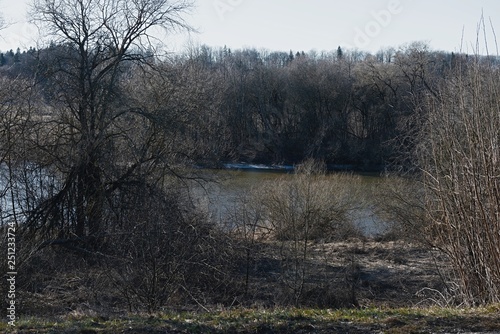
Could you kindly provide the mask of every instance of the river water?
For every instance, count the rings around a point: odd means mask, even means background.
[[[234,212],[239,210],[241,203],[252,188],[257,187],[268,181],[274,181],[280,178],[291,178],[294,176],[287,170],[274,171],[262,169],[242,169],[240,170],[223,170],[206,172],[217,181],[215,182],[210,182],[201,186],[197,186],[193,192],[195,203],[201,208],[210,212],[212,219],[219,222],[227,222],[231,220]],[[356,174],[358,181],[349,185],[353,191],[363,196],[351,214],[355,223],[366,236],[373,236],[384,232],[386,225],[375,213],[373,197],[377,195],[384,178],[374,174]]]
[[[258,187],[269,181],[274,181],[280,178],[290,178],[294,177],[290,168],[278,168],[274,170],[267,168],[242,168],[230,170],[199,170],[203,179],[211,179],[211,182],[192,182],[190,188],[191,199],[198,207],[210,213],[211,218],[215,221],[227,224],[236,219],[234,213],[240,210],[241,203],[253,188]],[[385,182],[385,178],[372,174],[356,174],[359,182],[355,182],[349,185],[353,192],[364,194],[362,198],[352,214],[354,221],[365,235],[371,236],[383,233],[387,225],[375,214],[373,198],[380,192],[380,185]],[[0,209],[2,221],[12,210],[10,195],[5,188],[7,184],[6,180],[0,177]],[[0,173],[4,177],[6,173]],[[333,183],[335,178],[331,178]]]

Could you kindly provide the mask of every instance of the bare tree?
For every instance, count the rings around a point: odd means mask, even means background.
[[[44,28],[53,43],[41,56],[42,71],[47,119],[46,135],[39,143],[38,148],[48,170],[60,180],[53,195],[41,199],[38,205],[29,214],[27,227],[41,229],[65,244],[72,239],[94,241],[102,234],[107,215],[113,215],[112,204],[117,191],[126,191],[126,186],[147,178],[155,170],[155,166],[164,165],[161,144],[162,139],[153,123],[149,106],[142,104],[127,93],[127,77],[132,71],[137,74],[142,67],[154,65],[154,28],[164,28],[168,32],[174,29],[190,29],[180,16],[190,8],[191,2],[183,0],[35,0],[32,9],[33,20]],[[48,244],[57,242],[49,239]]]
[[[24,161],[29,159],[29,140],[33,130],[33,113],[35,105],[34,101],[37,97],[32,81],[21,78],[10,78],[6,76],[0,76],[0,119],[0,192],[2,220],[7,217],[9,221],[15,221],[16,216],[15,203],[18,199],[15,195],[16,171],[20,169]]]
[[[2,13],[0,13],[0,30],[5,29],[7,26],[7,24],[4,17]]]

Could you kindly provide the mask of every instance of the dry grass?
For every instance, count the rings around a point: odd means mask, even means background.
[[[209,313],[163,313],[152,316],[131,315],[118,318],[106,318],[93,316],[71,315],[45,320],[34,318],[22,319],[15,330],[11,330],[4,325],[0,325],[0,330],[9,333],[157,333],[344,333],[430,333],[491,332],[500,330],[500,306],[496,305],[486,308],[464,309],[434,308],[376,308],[332,310],[304,309],[289,308],[283,309],[247,309],[225,310]]]
[[[402,242],[378,242],[359,239],[352,239],[348,241],[327,243],[309,242],[310,251],[306,263],[314,274],[307,279],[313,280],[328,277],[338,279],[339,285],[332,284],[329,294],[334,295],[343,293],[340,285],[348,278],[355,287],[360,306],[356,308],[335,308],[307,306],[300,308],[278,306],[272,303],[261,304],[254,298],[254,304],[225,307],[213,304],[203,312],[164,310],[148,315],[144,314],[118,313],[107,312],[105,308],[97,309],[76,304],[71,308],[61,308],[56,312],[30,317],[23,313],[14,330],[5,324],[0,324],[0,332],[11,333],[312,333],[381,333],[429,333],[488,332],[500,330],[500,305],[494,305],[489,307],[465,309],[434,306],[440,303],[444,305],[446,301],[438,299],[445,294],[440,290],[441,276],[437,269],[446,265],[445,259],[424,248]],[[272,281],[279,272],[278,261],[274,261],[276,242],[267,241],[257,245],[263,250],[255,260],[251,279],[250,298],[276,296],[280,280]],[[46,297],[40,295],[38,300],[32,299],[32,303],[40,302]],[[54,298],[46,302],[58,304]],[[258,291],[261,295],[251,295]]]

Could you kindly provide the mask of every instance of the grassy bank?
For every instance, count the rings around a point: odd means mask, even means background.
[[[467,309],[449,308],[413,308],[383,309],[377,308],[330,310],[306,309],[243,309],[220,311],[209,313],[165,313],[154,315],[133,315],[116,318],[108,318],[78,314],[72,314],[52,319],[24,318],[18,321],[16,329],[11,329],[2,323],[0,331],[10,333],[311,333],[340,333],[344,332],[355,333],[431,333],[485,332],[500,331],[500,304],[486,308]]]

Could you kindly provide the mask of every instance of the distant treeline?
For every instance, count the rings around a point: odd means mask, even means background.
[[[205,148],[192,152],[197,163],[212,164],[222,161],[295,164],[308,158],[323,160],[330,165],[352,166],[357,169],[372,170],[407,164],[411,158],[407,153],[413,150],[413,136],[426,116],[417,103],[430,94],[435,96],[458,62],[464,67],[474,56],[429,50],[425,44],[415,43],[396,49],[391,48],[372,54],[339,48],[331,52],[276,52],[252,49],[235,50],[205,46],[194,47],[182,54],[159,59],[150,56],[151,72],[161,69],[163,80],[168,81],[164,94],[170,96],[164,110],[166,114],[175,109],[174,115],[184,115],[175,124],[180,135]],[[46,49],[0,53],[0,73],[29,77],[35,75],[38,82],[49,85],[46,63],[52,53],[71,52],[64,46],[53,44]],[[134,66],[124,66],[121,70],[129,73],[122,78],[134,77]],[[484,61],[497,61],[497,59],[484,57]]]

